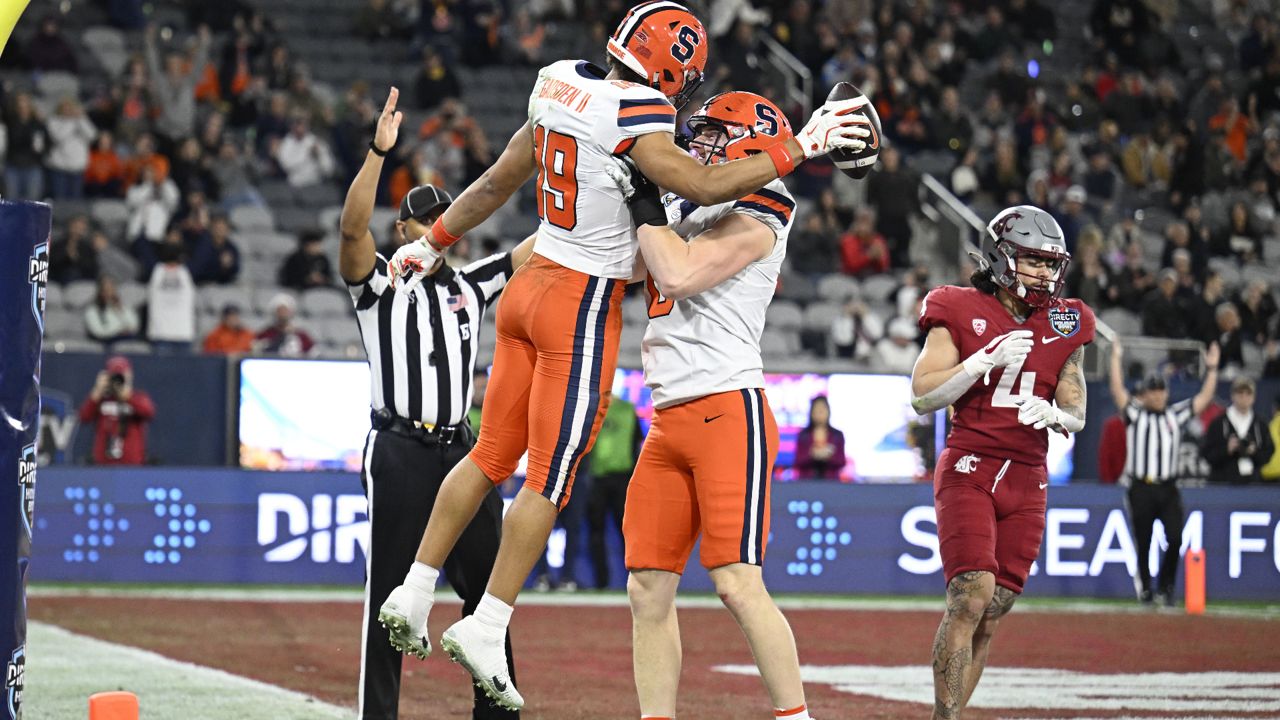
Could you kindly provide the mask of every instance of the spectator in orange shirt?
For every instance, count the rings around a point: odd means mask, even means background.
[[[846,274],[858,277],[887,272],[890,266],[890,258],[887,243],[882,235],[876,231],[876,217],[874,209],[864,208],[859,210],[849,232],[842,236],[840,243],[842,271]]]
[[[161,183],[169,176],[170,164],[168,158],[156,151],[155,138],[149,133],[142,133],[138,138],[135,144],[133,157],[125,163],[124,172],[124,184],[125,188],[131,187],[141,179],[143,167],[149,166],[154,170],[154,182]]]
[[[101,197],[110,198],[119,198],[123,193],[124,185],[125,165],[116,151],[112,134],[108,131],[100,131],[90,151],[88,162],[84,175],[84,190],[86,197],[95,198]]]
[[[251,352],[255,336],[253,332],[243,326],[239,307],[233,304],[228,304],[222,309],[221,323],[207,335],[203,343],[203,353],[208,354],[229,354],[246,353]]]
[[[1247,156],[1247,149],[1249,138],[1253,131],[1253,126],[1247,115],[1240,112],[1238,99],[1229,97],[1222,101],[1219,112],[1208,120],[1208,126],[1211,131],[1222,133],[1225,137],[1225,145],[1239,163],[1244,163]]]

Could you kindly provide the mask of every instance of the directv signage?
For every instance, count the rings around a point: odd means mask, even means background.
[[[37,581],[360,584],[363,578],[368,529],[365,501],[357,475],[345,473],[269,473],[234,470],[68,469],[42,469],[31,574]],[[766,581],[774,591],[861,594],[941,595],[943,587],[930,485],[850,485],[834,483],[775,483],[773,490],[772,537],[766,564]],[[1051,488],[1044,543],[1026,590],[1030,596],[1131,597],[1137,560],[1121,501],[1123,490],[1112,486],[1067,486]],[[1209,488],[1183,492],[1188,515],[1183,549],[1205,549],[1209,599],[1280,600],[1280,496],[1270,488]],[[689,589],[712,589],[695,552],[682,584]]]

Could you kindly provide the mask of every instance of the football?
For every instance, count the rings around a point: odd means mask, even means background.
[[[862,179],[866,177],[877,162],[881,144],[881,123],[873,104],[868,101],[861,113],[868,119],[868,128],[872,134],[866,140],[868,145],[861,151],[835,150],[830,153],[831,159],[844,174],[854,179]],[[858,97],[864,94],[850,82],[840,82],[835,85],[827,97],[827,101],[844,100]]]

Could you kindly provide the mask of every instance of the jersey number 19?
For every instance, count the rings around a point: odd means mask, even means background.
[[[534,154],[539,167],[536,198],[539,217],[552,225],[567,230],[572,230],[576,225],[576,203],[578,192],[576,173],[578,151],[576,139],[571,136],[548,130],[538,124],[534,134]]]

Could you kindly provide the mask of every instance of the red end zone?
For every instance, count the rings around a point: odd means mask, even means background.
[[[1278,717],[1280,708],[1280,621],[1157,613],[1090,613],[1015,611],[1002,622],[992,648],[989,668],[965,718],[1136,717]],[[358,634],[363,608],[357,603],[209,601],[132,598],[34,597],[30,603],[30,617],[82,633],[275,684],[354,708],[360,655]],[[797,638],[811,710],[820,719],[926,717],[930,711],[929,652],[940,613],[849,610],[787,610]],[[626,607],[557,607],[526,605],[518,610],[512,626],[517,655],[517,681],[529,704],[521,717],[552,720],[624,720],[638,716],[631,676],[630,619]],[[759,678],[745,673],[754,665],[738,626],[724,610],[681,609],[684,661],[679,713],[682,718],[769,718],[769,702]],[[468,717],[471,698],[467,674],[438,654],[426,662],[406,661],[401,718]],[[434,637],[458,617],[458,605],[441,605],[432,616]]]

